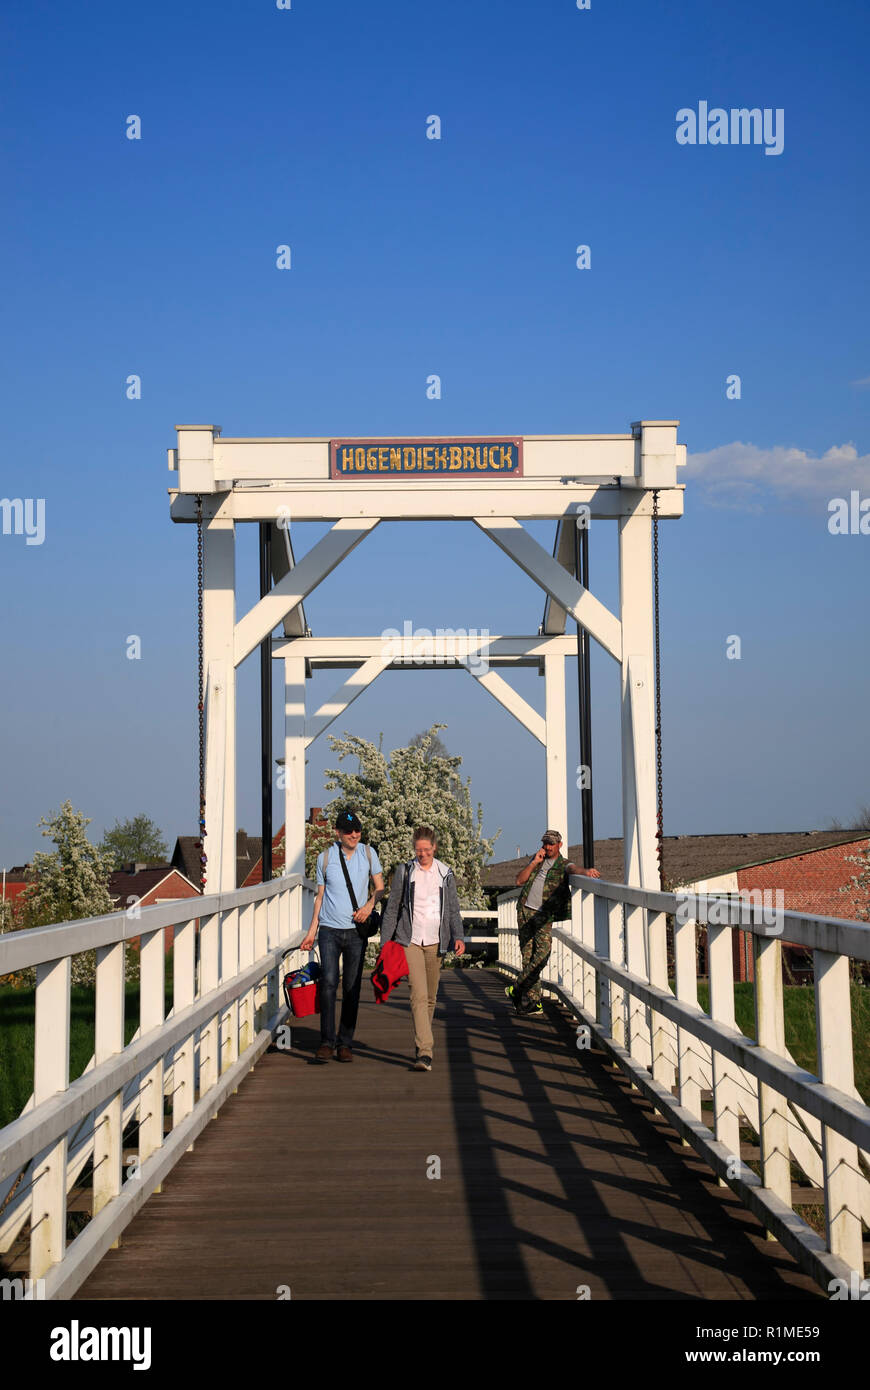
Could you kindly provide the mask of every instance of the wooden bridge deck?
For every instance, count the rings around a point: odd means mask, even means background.
[[[366,981],[353,1065],[310,1065],[319,1036],[317,1018],[293,1027],[292,1050],[268,1052],[125,1232],[120,1250],[110,1252],[78,1292],[78,1299],[272,1299],[286,1285],[293,1299],[577,1299],[579,1285],[588,1285],[592,1299],[823,1299],[778,1242],[767,1241],[761,1226],[596,1051],[577,1051],[569,1014],[550,1001],[544,1018],[517,1020],[503,995],[504,979],[493,971],[445,971],[435,1021],[436,1054],[432,1074],[409,1070],[412,1041],[407,984],[400,986],[386,1006],[373,1005]],[[441,1178],[426,1176],[439,1158]]]

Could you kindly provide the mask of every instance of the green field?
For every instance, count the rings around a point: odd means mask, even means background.
[[[16,989],[10,986],[0,986],[0,1128],[17,1118],[33,1091],[33,1066],[35,999],[35,989]],[[74,1080],[82,1073],[94,1052],[94,1026],[95,988],[82,986],[71,989],[70,1063],[69,1080]],[[125,1043],[131,1040],[139,1024],[139,982],[134,980],[125,985]],[[172,1002],[171,977],[167,982],[166,1007],[170,1009]]]
[[[807,986],[784,987],[784,1025],[786,1045],[797,1064],[816,1074],[816,1035],[814,989]],[[870,989],[853,983],[851,987],[853,1046],[856,1087],[866,1102],[870,1096]],[[756,1038],[753,983],[735,983],[734,988],[736,1026],[749,1037]],[[709,1009],[709,988],[706,980],[698,982],[698,1002],[705,1011]]]

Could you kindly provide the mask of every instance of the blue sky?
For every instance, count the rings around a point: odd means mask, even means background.
[[[0,495],[45,499],[45,542],[0,534],[4,719],[0,736],[0,864],[20,863],[42,845],[36,822],[67,798],[93,819],[91,833],[144,810],[170,840],[196,828],[196,750],[193,531],[169,523],[165,453],[178,422],[216,422],[229,436],[624,432],[636,418],[677,418],[690,454],[684,519],[662,525],[665,828],[668,833],[814,828],[870,800],[866,597],[870,536],[829,534],[828,501],[856,489],[868,497],[870,356],[865,262],[868,14],[859,3],[697,5],[518,3],[275,3],[19,4],[6,6],[2,89],[4,214],[0,226],[6,332],[0,342]],[[314,632],[377,632],[404,622],[536,632],[544,597],[473,525],[382,525],[306,605]],[[396,747],[436,719],[463,762],[500,856],[533,846],[544,822],[543,760],[537,745],[462,672],[382,676],[338,726]],[[699,104],[784,110],[784,148],[676,144],[676,112]],[[593,657],[596,832],[620,833],[616,667],[597,650]],[[257,668],[241,672],[238,823],[258,830]],[[615,605],[616,534],[603,523],[592,531],[592,589]],[[239,541],[240,611],[256,597],[255,535],[246,527]],[[334,762],[325,739],[311,749],[309,803],[321,803],[323,770]],[[521,672],[516,687],[541,707],[543,681]],[[292,245],[292,271],[275,269],[276,246]],[[312,706],[338,682],[326,674],[313,683]],[[142,637],[142,660],[126,660],[127,635]],[[141,375],[142,400],[125,398],[129,374]],[[740,374],[741,399],[726,400],[726,376]],[[591,246],[591,269],[575,268],[577,244]],[[429,114],[441,116],[442,139],[425,139]],[[429,374],[442,377],[442,399],[426,399]],[[142,140],[126,139],[128,115],[141,117]],[[742,638],[741,660],[725,659],[730,634]],[[293,539],[301,553],[315,533],[301,526]],[[579,836],[579,807],[572,803],[569,837]],[[553,526],[531,528],[549,545]]]

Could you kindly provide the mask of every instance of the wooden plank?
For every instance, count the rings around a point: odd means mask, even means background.
[[[578,1299],[578,1286],[588,1286],[591,1298],[815,1299],[819,1292],[777,1243],[765,1243],[763,1228],[665,1126],[649,1123],[650,1108],[596,1051],[577,1051],[574,1024],[550,1001],[544,1019],[518,1019],[503,997],[504,977],[491,970],[444,972],[434,1022],[435,1049],[432,1074],[411,1071],[412,1035],[407,986],[402,984],[385,1007],[372,1004],[366,984],[352,1065],[310,1066],[319,1038],[318,1018],[292,1024],[290,1049],[269,1051],[167,1178],[159,1202],[148,1202],[126,1229],[121,1249],[109,1253],[76,1294],[77,1299],[276,1299],[284,1288],[294,1300]]]

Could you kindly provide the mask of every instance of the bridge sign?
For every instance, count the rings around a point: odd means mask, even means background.
[[[522,439],[499,437],[454,437],[450,438],[366,439],[343,439],[330,441],[330,477],[346,479],[378,475],[420,476],[430,474],[452,477],[487,475],[502,478],[522,476]]]

